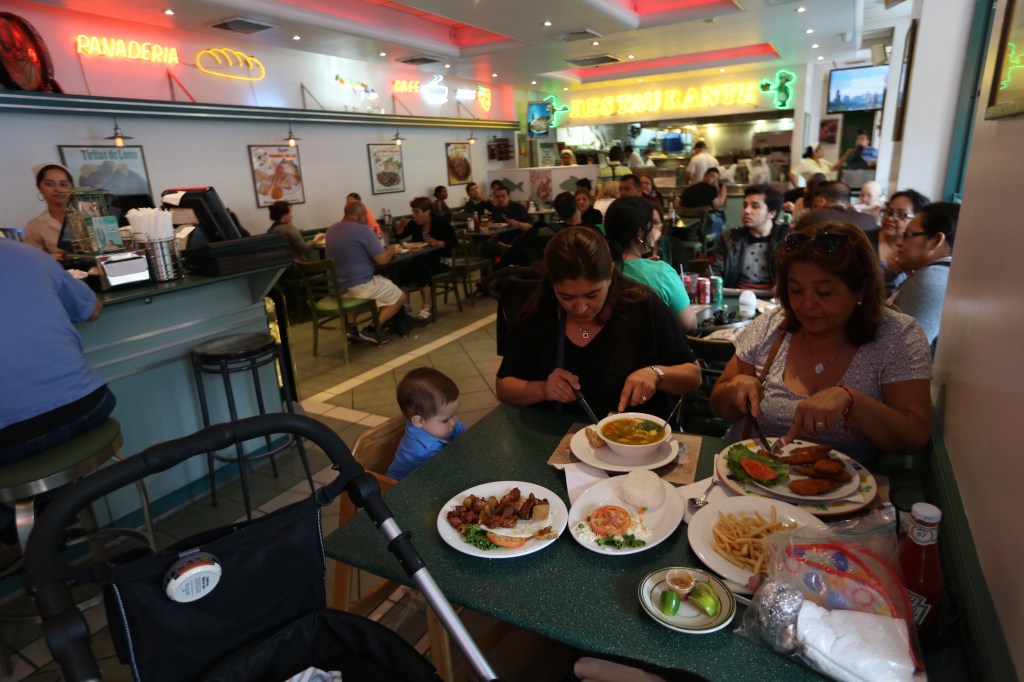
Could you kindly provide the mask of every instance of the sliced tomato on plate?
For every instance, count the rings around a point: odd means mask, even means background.
[[[628,531],[632,523],[629,512],[624,508],[612,505],[600,506],[592,512],[589,519],[590,528],[596,534],[602,537],[610,535],[622,535]]]
[[[487,539],[496,545],[508,548],[517,548],[523,546],[526,542],[526,538],[520,537],[512,537],[500,535],[492,532],[487,532],[486,535]]]
[[[778,478],[778,472],[762,462],[751,458],[742,458],[740,463],[747,475],[758,481],[765,482],[769,482]]]

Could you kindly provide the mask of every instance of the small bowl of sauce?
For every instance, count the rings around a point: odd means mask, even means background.
[[[666,580],[668,588],[685,599],[695,586],[695,579],[692,573],[688,570],[676,568],[678,569],[671,569],[666,575]]]

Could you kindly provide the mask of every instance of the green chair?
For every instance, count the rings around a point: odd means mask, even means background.
[[[702,384],[696,391],[685,395],[682,420],[686,431],[711,436],[722,437],[728,429],[730,424],[712,414],[710,406],[710,396],[716,382],[723,372],[726,365],[735,353],[735,346],[731,341],[709,340],[688,336],[686,341],[696,357],[701,370]]]
[[[360,314],[369,314],[372,319],[374,331],[380,346],[381,332],[377,307],[374,300],[344,296],[339,288],[333,258],[310,262],[295,261],[294,265],[301,278],[307,301],[312,316],[313,332],[313,354],[315,358],[318,353],[318,334],[320,329],[334,329],[330,324],[333,320],[338,320],[343,344],[344,361],[349,362],[349,342],[346,330],[350,320],[354,323],[358,323]]]
[[[473,280],[473,273],[478,273],[477,281],[481,281],[491,272],[492,266],[490,259],[479,257],[474,252],[472,237],[461,231],[457,236],[458,240],[452,267],[457,277],[461,279],[465,298],[475,304],[473,300],[473,293],[470,289],[470,285]]]
[[[437,303],[439,293],[443,293],[444,299],[444,303],[448,304],[448,296],[451,292],[454,296],[459,312],[463,312],[463,307],[459,291],[459,284],[456,271],[453,267],[447,271],[434,275],[431,279],[431,319],[436,320],[438,306]]]
[[[711,211],[707,206],[700,208],[680,208],[677,215],[683,220],[683,227],[675,228],[677,236],[681,238],[685,246],[690,250],[691,258],[706,258],[710,249],[714,244],[715,236],[708,234]]]

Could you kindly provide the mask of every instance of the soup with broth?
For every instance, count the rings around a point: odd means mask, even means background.
[[[609,440],[619,444],[630,445],[649,445],[662,440],[664,433],[663,425],[653,421],[634,417],[628,417],[609,422],[602,427],[601,431],[603,436]]]

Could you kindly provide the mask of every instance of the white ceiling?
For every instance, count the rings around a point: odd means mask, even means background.
[[[273,29],[250,35],[232,34],[237,39],[376,63],[416,56],[432,56],[442,61],[421,69],[481,81],[539,90],[583,87],[567,60],[607,53],[627,62],[631,53],[639,70],[628,75],[629,80],[658,73],[711,69],[746,70],[770,64],[797,64],[811,62],[846,62],[867,56],[859,50],[863,32],[883,28],[910,13],[912,3],[906,2],[886,11],[883,0],[678,0],[672,4],[683,9],[642,16],[630,10],[652,0],[406,0],[406,5],[508,37],[479,47],[460,48],[451,41],[449,28],[378,4],[381,0],[135,0],[50,0],[44,3],[90,13],[222,36],[223,32],[210,26],[233,17],[245,17],[273,25]],[[765,56],[720,58],[682,67],[644,68],[643,60],[743,47],[769,42],[780,57],[766,61]],[[601,34],[595,47],[590,41],[560,42],[551,36],[587,28]],[[174,17],[162,14],[167,6],[176,10]],[[587,75],[587,82],[603,78],[599,73]]]

